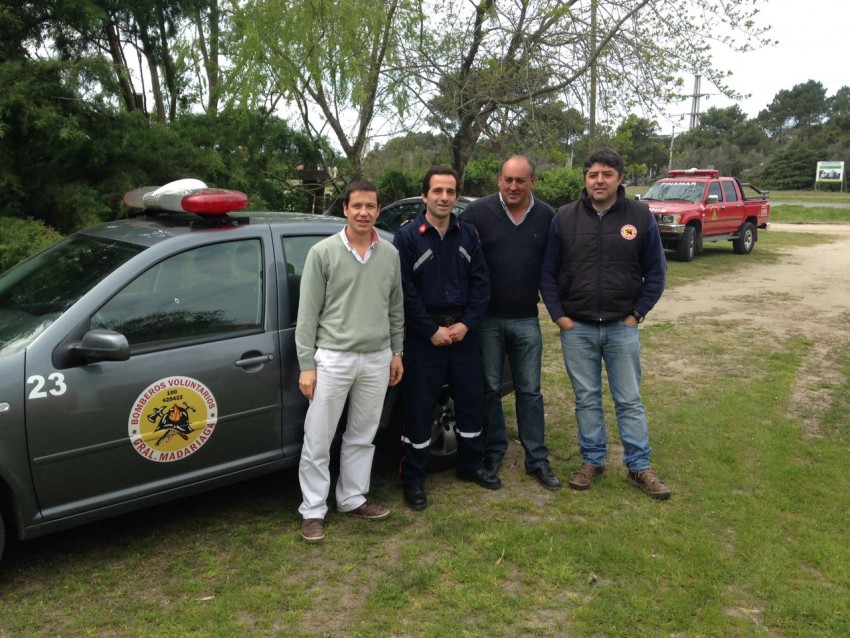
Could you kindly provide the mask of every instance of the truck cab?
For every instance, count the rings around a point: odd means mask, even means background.
[[[640,198],[647,202],[659,226],[664,247],[675,252],[679,260],[690,261],[702,250],[704,241],[731,241],[736,254],[746,254],[751,252],[756,241],[758,229],[766,230],[769,226],[770,205],[768,201],[768,193],[748,184],[742,184],[737,178],[720,176],[718,170],[708,169],[669,170],[668,177],[659,180]]]

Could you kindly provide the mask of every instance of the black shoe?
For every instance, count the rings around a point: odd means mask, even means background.
[[[426,493],[423,484],[418,483],[414,484],[409,484],[405,483],[403,486],[404,490],[404,495],[407,506],[414,510],[419,511],[424,510],[428,505]]]
[[[561,482],[553,473],[548,463],[544,463],[532,471],[528,472],[529,474],[534,476],[540,484],[549,489],[555,490],[561,487]]]
[[[502,463],[502,458],[492,457],[487,456],[484,460],[484,469],[489,473],[494,476],[498,476]]]
[[[497,490],[501,488],[501,482],[498,477],[493,475],[482,468],[470,471],[465,471],[458,469],[456,473],[457,478],[462,481],[473,482],[484,488],[492,490]]]

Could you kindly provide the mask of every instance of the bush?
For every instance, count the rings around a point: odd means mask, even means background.
[[[418,195],[421,189],[422,175],[417,175],[411,172],[397,169],[385,169],[378,177],[376,183],[379,193],[379,198],[382,205],[387,205],[396,201],[404,198]]]
[[[561,206],[578,199],[584,186],[582,168],[556,168],[538,173],[533,195],[550,204],[556,210]]]
[[[59,233],[40,221],[31,219],[21,219],[9,217],[0,217],[0,272],[4,272],[27,257],[51,245],[62,237]]]

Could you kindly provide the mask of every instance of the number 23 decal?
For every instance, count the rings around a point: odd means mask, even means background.
[[[52,373],[46,378],[41,375],[36,375],[30,376],[27,380],[27,384],[35,384],[29,395],[28,399],[34,399],[47,398],[49,394],[53,396],[62,396],[67,390],[64,375],[60,373]]]

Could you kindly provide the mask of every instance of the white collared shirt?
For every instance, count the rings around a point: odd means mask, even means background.
[[[368,260],[374,248],[380,240],[380,237],[374,228],[371,229],[372,241],[362,258],[357,250],[350,244],[345,231],[346,226],[339,233],[343,242],[346,247],[360,263],[365,264]]]
[[[513,223],[518,226],[524,221],[527,216],[534,205],[534,201],[533,194],[529,192],[529,203],[528,207],[519,220],[515,220],[512,214],[505,203],[502,197],[501,192],[499,192],[499,200],[503,209],[511,221]]]

